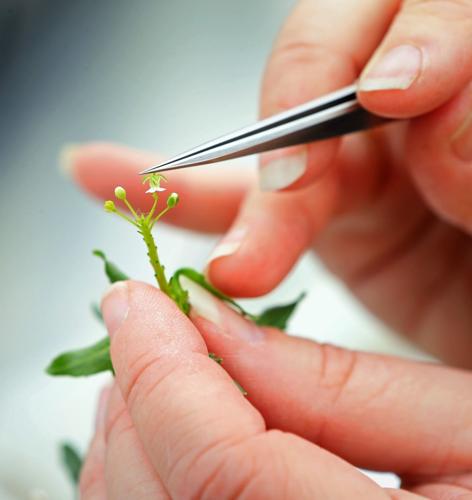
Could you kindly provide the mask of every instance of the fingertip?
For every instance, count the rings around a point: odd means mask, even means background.
[[[323,140],[311,144],[273,151],[262,155],[259,171],[259,186],[261,191],[266,192],[277,191],[281,192],[286,191],[298,190],[306,187],[318,180],[323,176],[332,163],[338,150],[340,143],[340,138]]]
[[[337,179],[334,174],[324,176],[319,182],[305,189],[281,193],[268,193],[254,192],[248,199],[233,229],[239,236],[233,239],[232,229],[220,243],[223,247],[224,253],[216,249],[207,267],[206,273],[212,283],[228,295],[236,297],[254,297],[267,293],[280,283],[311,244],[315,236],[324,226],[332,215],[338,202]]]
[[[61,174],[68,178],[74,178],[74,173],[76,161],[76,155],[80,148],[80,144],[72,143],[68,143],[63,145],[59,152],[58,157],[58,167]]]
[[[101,302],[101,308],[103,319],[110,337],[112,337],[126,319],[129,311],[129,289],[127,281],[118,281],[110,286],[103,296]]]
[[[408,163],[415,181],[424,198],[440,217],[470,232],[472,228],[472,199],[470,195],[472,188],[472,152],[470,148],[472,133],[472,83],[453,99],[433,112],[412,121],[409,127],[407,138]]]
[[[393,118],[411,118],[428,113],[444,104],[461,90],[470,80],[472,73],[472,66],[470,62],[470,20],[471,7],[469,2],[438,2],[430,1],[414,2],[404,2],[383,41],[361,74],[358,85],[359,91],[358,97],[362,106],[374,113]]]
[[[382,47],[376,52],[369,63],[361,74],[358,85],[358,98],[363,106],[375,113],[394,118],[401,118],[412,114],[412,104],[419,105],[412,98],[424,71],[425,57],[421,46],[406,43],[388,48]]]
[[[284,277],[284,273],[288,271],[285,265],[283,268],[272,265],[274,259],[271,257],[270,261],[256,256],[248,255],[245,252],[238,255],[232,255],[217,259],[209,263],[206,269],[206,274],[210,282],[217,288],[232,297],[258,297],[267,293],[277,286]]]

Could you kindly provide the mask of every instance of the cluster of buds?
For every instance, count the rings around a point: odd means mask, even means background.
[[[160,184],[167,179],[162,174],[150,174],[144,178],[143,183],[148,183],[149,189],[145,192],[152,195],[154,202],[152,208],[148,213],[143,213],[136,210],[131,204],[127,198],[126,190],[122,186],[117,186],[114,191],[116,199],[122,201],[129,210],[131,217],[120,211],[112,200],[105,201],[104,208],[107,212],[114,213],[136,226],[141,227],[144,223],[151,228],[157,220],[158,220],[167,212],[178,204],[179,198],[178,194],[173,192],[167,197],[166,206],[162,211],[156,214],[159,197],[158,193],[164,192],[166,189]]]
[[[166,207],[157,213],[157,209],[159,198],[159,193],[166,191],[161,185],[162,181],[166,181],[165,177],[160,174],[150,174],[145,177],[143,182],[148,184],[149,188],[146,192],[152,196],[154,201],[150,211],[146,213],[136,210],[128,200],[126,191],[122,186],[117,186],[114,192],[116,199],[120,201],[126,206],[130,213],[129,215],[117,209],[115,203],[111,200],[104,201],[104,209],[108,212],[114,213],[122,218],[136,227],[143,238],[148,250],[147,254],[151,265],[153,268],[155,277],[161,290],[170,296],[172,296],[171,286],[165,275],[164,267],[160,262],[156,245],[151,231],[155,223],[164,215],[178,204],[179,198],[178,193],[171,193],[167,198]]]

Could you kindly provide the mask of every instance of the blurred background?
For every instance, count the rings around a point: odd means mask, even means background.
[[[72,489],[60,467],[57,444],[68,438],[84,452],[92,431],[96,396],[108,377],[99,376],[91,379],[52,379],[44,375],[44,368],[57,352],[91,343],[105,334],[90,312],[90,302],[98,300],[106,287],[100,262],[91,256],[92,248],[102,248],[133,277],[151,280],[140,240],[127,233],[130,229],[104,213],[97,204],[80,193],[57,168],[58,153],[66,143],[94,140],[110,140],[170,154],[256,120],[260,78],[275,35],[290,8],[292,0],[135,0],[84,0],[77,2],[58,0],[0,0],[0,189],[1,229],[0,262],[2,275],[0,329],[0,499],[73,499]],[[257,310],[258,302],[293,299],[303,289],[310,291],[291,325],[294,333],[354,348],[415,356],[421,356],[383,328],[353,302],[340,284],[333,280],[313,257],[306,257],[273,296],[248,305]],[[216,239],[164,226],[159,237],[161,253],[170,269],[184,264],[201,268]],[[379,474],[376,478],[391,485],[395,478]]]

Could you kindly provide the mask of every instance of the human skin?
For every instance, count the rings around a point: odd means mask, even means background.
[[[206,268],[214,285],[234,296],[258,296],[278,285],[304,251],[313,248],[329,269],[343,280],[361,302],[394,329],[450,365],[468,368],[472,365],[472,1],[305,0],[298,3],[281,32],[268,65],[262,89],[261,116],[266,116],[352,82],[360,74],[360,103],[377,114],[404,119],[381,129],[264,156],[261,163],[262,186],[267,189],[267,169],[272,169],[282,194],[250,188],[254,180],[220,171],[172,173],[168,188],[181,194],[182,204],[170,217],[174,223],[204,231],[227,232]],[[470,375],[466,371],[338,350],[266,330],[255,343],[246,333],[252,327],[228,319],[232,313],[219,303],[210,308],[197,290],[195,303],[206,304],[192,316],[193,326],[177,312],[156,317],[142,307],[121,328],[145,336],[136,349],[146,349],[167,365],[166,353],[178,351],[183,373],[175,367],[161,385],[158,366],[151,366],[142,382],[155,385],[145,411],[171,422],[165,431],[201,440],[202,467],[184,468],[195,449],[179,448],[184,474],[166,477],[166,460],[172,461],[172,446],[150,448],[150,443],[163,437],[158,428],[144,426],[127,391],[129,372],[139,366],[139,352],[131,350],[132,343],[112,341],[113,362],[117,364],[117,381],[108,404],[108,415],[119,412],[128,438],[128,456],[118,444],[122,431],[104,417],[92,447],[82,481],[85,498],[96,498],[94,490],[111,491],[119,477],[113,465],[132,472],[140,481],[174,497],[190,497],[204,491],[211,499],[212,488],[224,488],[222,497],[242,492],[249,498],[273,495],[308,498],[407,498],[414,493],[430,498],[454,498],[471,493],[471,421]],[[109,198],[116,183],[125,186],[134,204],[147,208],[136,173],[160,158],[109,143],[78,146],[69,156],[70,175],[86,190],[100,198]],[[404,481],[404,491],[385,491],[374,485],[340,459],[354,465],[397,472]],[[201,359],[206,347],[225,358],[225,369],[249,391],[249,404],[228,384],[223,384],[224,373]],[[194,394],[205,404],[192,410],[196,435],[179,420],[189,407],[162,403]],[[281,187],[280,173],[273,169],[286,159],[303,162],[303,174],[290,184]],[[154,307],[167,310],[167,300],[157,292],[131,282],[126,290],[130,297],[156,301]],[[219,440],[214,437],[234,418],[239,423]],[[381,61],[381,55],[389,54],[383,75],[370,61]],[[153,325],[154,339],[145,337],[146,325]],[[128,475],[127,488],[138,488]],[[207,405],[213,398],[219,402],[216,409]],[[249,468],[239,454],[251,457]],[[196,175],[199,190],[191,189]],[[199,376],[211,373],[202,385]],[[421,71],[413,73],[419,59]],[[111,303],[115,291],[104,300]],[[392,51],[401,61],[392,60]]]
[[[207,274],[215,285],[232,296],[257,296],[268,292],[282,280],[304,252],[313,248],[328,268],[342,280],[365,306],[391,327],[442,360],[458,366],[472,366],[472,248],[471,244],[472,216],[472,1],[410,1],[401,6],[397,1],[354,0],[340,2],[304,0],[297,5],[281,31],[268,65],[262,88],[262,117],[351,82],[371,56],[413,40],[423,51],[426,65],[407,89],[359,92],[362,105],[377,113],[406,119],[373,131],[305,146],[306,170],[304,176],[279,194],[251,188],[241,172],[231,177],[227,168],[170,175],[170,188],[182,194],[182,206],[169,217],[176,223],[204,231],[227,232],[208,265]],[[122,184],[134,194],[136,204],[143,203],[136,172],[159,160],[158,156],[103,144],[90,144],[75,149],[72,175],[83,188],[101,198],[109,197],[114,184]],[[198,175],[198,190],[192,190],[189,183]],[[293,156],[293,149],[278,154]]]
[[[181,498],[311,498],[362,499],[457,498],[472,492],[472,401],[470,397],[471,373],[434,364],[416,363],[390,357],[352,352],[292,337],[272,329],[258,329],[195,284],[189,291],[193,307],[190,321],[166,295],[150,285],[132,281],[115,284],[102,300],[102,310],[111,340],[111,354],[116,375],[113,387],[102,398],[95,435],[80,480],[82,500]],[[397,472],[404,480],[403,489],[382,489],[353,466]],[[224,359],[224,370],[208,356],[208,350],[220,353]],[[250,394],[245,399],[230,377],[239,381]]]

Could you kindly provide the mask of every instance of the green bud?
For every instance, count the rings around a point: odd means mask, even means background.
[[[114,203],[112,200],[108,200],[104,202],[104,209],[108,212],[115,212],[116,210],[116,208]]]
[[[167,199],[167,207],[169,208],[173,208],[177,205],[179,201],[179,197],[177,193],[173,192],[175,193],[171,193],[169,197]]]
[[[126,198],[126,192],[124,188],[120,186],[117,186],[115,189],[114,193],[116,198],[120,200],[125,200]]]

